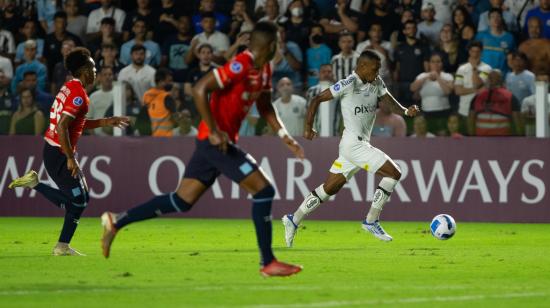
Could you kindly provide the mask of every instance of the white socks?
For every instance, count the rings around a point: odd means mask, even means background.
[[[322,184],[318,187],[306,197],[294,214],[293,218],[293,222],[297,225],[299,225],[303,218],[307,215],[312,212],[323,202],[329,199],[330,195],[327,194],[324,189]]]
[[[395,186],[397,185],[398,181],[394,179],[387,177],[383,177],[379,185],[375,192],[373,201],[370,209],[366,217],[367,223],[372,223],[378,220],[381,212],[384,206]]]

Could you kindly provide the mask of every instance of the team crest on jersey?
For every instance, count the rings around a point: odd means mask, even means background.
[[[79,106],[83,104],[83,100],[82,97],[78,97],[80,96],[76,97],[73,99],[73,103],[75,106]]]
[[[333,87],[334,91],[339,91],[340,89],[341,88],[339,83],[335,84]]]
[[[230,65],[230,71],[236,74],[240,73],[242,70],[243,66],[240,62],[236,61],[233,61]]]

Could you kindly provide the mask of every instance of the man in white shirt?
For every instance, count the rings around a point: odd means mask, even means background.
[[[2,56],[0,56],[0,71],[1,69],[4,73],[6,78],[8,78],[11,82],[11,80],[13,77],[13,67],[12,63],[10,59]]]
[[[424,36],[428,41],[431,45],[435,45],[439,40],[439,35],[441,30],[443,26],[443,23],[439,21],[434,19],[436,13],[434,5],[430,2],[427,2],[422,5],[421,16],[423,21],[418,24],[418,36],[420,37]]]
[[[473,41],[468,47],[469,58],[467,63],[461,65],[458,69],[455,76],[454,87],[455,94],[459,97],[459,104],[458,113],[464,117],[468,117],[471,102],[477,92],[485,83],[491,68],[488,64],[481,62],[481,52],[483,48],[482,44],[477,41]]]
[[[221,64],[225,63],[226,60],[224,56],[224,52],[228,50],[230,46],[230,42],[227,35],[215,29],[215,25],[216,21],[214,13],[203,13],[201,21],[201,25],[204,31],[201,33],[194,36],[192,44],[196,49],[192,51],[196,53],[199,46],[206,43],[212,46],[214,50],[214,54],[213,61],[216,63]]]
[[[143,103],[143,96],[146,91],[155,86],[154,78],[156,70],[152,67],[146,64],[144,64],[146,52],[145,47],[141,45],[134,45],[131,50],[132,63],[121,70],[118,76],[118,80],[126,82],[131,85],[137,98]]]
[[[88,112],[87,117],[91,119],[104,118],[107,110],[113,105],[113,85],[114,75],[112,67],[102,67],[99,76],[100,85],[101,87],[90,95],[90,103]],[[108,135],[104,132],[102,126],[97,128],[93,129],[93,134],[103,136]]]
[[[121,33],[124,22],[126,15],[124,11],[112,5],[113,0],[101,0],[101,7],[92,11],[89,15],[86,30],[86,34],[91,35],[99,35],[100,31],[100,27],[102,19],[106,17],[112,17],[115,21],[115,30],[117,33]]]
[[[302,136],[304,132],[304,123],[306,108],[306,99],[300,96],[293,94],[293,86],[292,82],[289,78],[285,77],[280,79],[277,85],[277,89],[280,95],[278,99],[273,102],[273,104],[278,113],[278,114],[288,131],[289,135],[294,136]]]
[[[444,24],[451,24],[452,22],[452,11],[455,7],[457,0],[423,0],[423,4],[426,3],[431,3],[434,7],[435,13],[436,11],[435,18],[435,19],[443,23]]]
[[[352,73],[353,69],[356,65],[359,54],[356,53],[353,48],[354,48],[355,40],[353,34],[349,32],[344,32],[340,34],[338,42],[338,46],[341,52],[331,58],[331,62],[336,80],[340,80],[345,78]]]
[[[386,233],[379,223],[379,217],[384,205],[401,177],[401,171],[394,161],[387,155],[370,144],[371,133],[375,120],[378,103],[390,105],[393,112],[400,115],[415,116],[419,109],[415,104],[407,109],[397,102],[387,90],[384,83],[378,74],[381,65],[379,56],[372,51],[368,50],[361,53],[354,72],[348,77],[338,82],[314,98],[308,109],[304,137],[311,140],[316,134],[312,127],[315,114],[320,103],[335,98],[340,99],[345,129],[339,147],[339,156],[334,162],[330,170],[327,180],[308,195],[294,214],[285,215],[282,219],[285,227],[285,238],[287,246],[291,247],[300,222],[323,202],[335,194],[361,169],[380,175],[382,179],[374,195],[374,200],[366,218],[362,223],[363,229],[371,233],[382,241],[391,241],[392,237]]]

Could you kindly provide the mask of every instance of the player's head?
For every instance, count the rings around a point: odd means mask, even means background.
[[[360,54],[355,71],[360,77],[362,79],[368,82],[373,82],[377,78],[381,64],[381,60],[379,56],[373,51],[369,50],[365,50]]]
[[[84,86],[93,84],[95,80],[96,76],[96,70],[94,61],[91,57],[91,53],[88,49],[81,47],[77,47],[72,50],[65,58],[65,66],[68,71],[76,78],[77,78],[82,82]]]
[[[328,63],[320,66],[319,71],[319,81],[333,81],[334,77],[332,67],[333,66],[329,63]]]
[[[132,62],[134,65],[141,66],[144,64],[146,53],[145,47],[144,46],[140,44],[135,44],[131,49],[131,56]]]
[[[277,35],[278,31],[277,27],[273,22],[264,21],[256,24],[251,34],[250,41],[250,49],[254,52],[256,57],[255,62],[262,65],[272,60],[275,54],[277,47]]]

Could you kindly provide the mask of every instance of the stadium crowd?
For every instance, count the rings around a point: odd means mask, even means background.
[[[115,81],[123,82],[126,102],[126,113],[133,121],[126,133],[130,135],[177,136],[194,136],[200,119],[192,100],[192,85],[213,68],[222,65],[247,46],[251,29],[257,21],[271,20],[279,26],[279,48],[272,62],[273,70],[274,105],[291,135],[302,136],[308,102],[318,93],[351,74],[360,53],[366,49],[374,50],[382,60],[380,75],[386,85],[404,106],[419,104],[424,114],[412,120],[404,119],[381,104],[372,135],[382,137],[401,136],[422,137],[449,136],[458,138],[466,136],[534,135],[534,91],[536,79],[547,79],[550,71],[550,0],[188,0],[146,0],[124,1],[102,0],[0,0],[0,134],[21,135],[40,135],[45,131],[54,97],[70,76],[63,64],[63,57],[76,46],[85,46],[93,53],[98,73],[96,85],[88,90],[91,102],[88,118],[98,118],[113,114],[113,85]],[[240,136],[272,134],[260,118],[257,109],[252,107],[243,123]],[[330,119],[314,122],[317,129],[330,124],[330,135],[340,135],[342,125],[338,100],[330,105]],[[98,127],[89,134],[110,135],[112,131]]]

